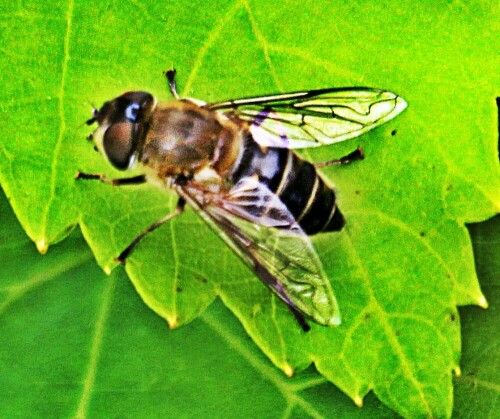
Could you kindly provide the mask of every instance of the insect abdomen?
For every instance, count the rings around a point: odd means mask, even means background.
[[[310,163],[302,159],[291,150],[284,148],[268,148],[263,152],[259,145],[249,136],[244,143],[243,155],[236,167],[232,171],[230,180],[235,183],[244,177],[257,175],[262,182],[273,192],[277,194],[298,222],[306,234],[312,235],[324,231],[336,231],[341,230],[345,222],[343,217],[336,205],[336,200],[334,192],[318,175],[314,166]]]

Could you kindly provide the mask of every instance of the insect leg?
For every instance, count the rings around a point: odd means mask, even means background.
[[[116,186],[129,185],[141,184],[146,182],[146,179],[144,175],[135,176],[135,177],[116,179],[108,179],[105,175],[97,174],[91,174],[85,173],[78,171],[78,172],[75,178],[77,180],[99,180],[104,183]]]
[[[172,70],[167,70],[164,74],[167,78],[169,84],[170,90],[175,99],[179,99],[180,98],[177,92],[176,87],[175,79],[176,71],[175,69],[170,69]]]
[[[314,163],[314,167],[317,168],[321,168],[339,164],[348,164],[354,161],[364,159],[364,155],[362,150],[359,146],[357,149],[347,155],[342,157],[339,159],[330,160],[325,162],[322,162]]]
[[[91,125],[97,121],[98,109],[94,107],[96,106],[91,105],[92,107],[92,118],[88,119],[85,123],[87,124],[85,125]],[[90,135],[89,137],[91,137]]]
[[[287,305],[297,321],[304,332],[308,332],[311,328],[302,314],[295,307],[288,304]]]
[[[151,232],[176,216],[182,213],[184,209],[186,203],[184,199],[179,198],[176,208],[173,212],[149,226],[148,228],[143,231],[125,248],[115,260],[121,264],[125,264],[127,258],[136,246],[144,236]]]

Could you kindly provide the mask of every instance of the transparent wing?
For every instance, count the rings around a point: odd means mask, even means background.
[[[407,107],[407,103],[399,96],[390,92],[372,88],[338,88],[309,91],[228,101],[204,105],[207,109],[216,110],[248,122],[255,141],[264,146],[290,148],[298,148],[315,147],[347,140],[358,136],[394,118]]]
[[[252,177],[240,180],[226,195],[210,195],[194,187],[187,185],[178,188],[178,192],[194,209],[198,214],[253,271],[275,294],[288,304],[294,313],[300,312],[322,325],[340,325],[339,309],[329,281],[324,273],[319,259],[309,238],[297,223],[292,215],[278,197],[265,186]]]

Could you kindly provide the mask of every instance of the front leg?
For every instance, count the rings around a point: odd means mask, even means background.
[[[183,212],[186,203],[183,198],[179,198],[176,208],[174,211],[151,225],[140,233],[119,255],[115,260],[117,263],[125,264],[127,258],[141,240],[145,236],[173,218]],[[98,180],[104,183],[116,186],[141,184],[146,182],[146,177],[143,175],[127,178],[113,179],[108,179],[105,175],[99,174],[89,174],[78,171],[75,180]],[[175,181],[180,183],[188,181],[187,179],[179,178]]]
[[[146,177],[143,175],[134,176],[134,177],[114,179],[108,179],[105,175],[99,174],[91,174],[85,173],[78,171],[77,176],[76,174],[75,180],[98,180],[104,183],[116,186],[131,185],[135,185],[142,184],[146,182]]]

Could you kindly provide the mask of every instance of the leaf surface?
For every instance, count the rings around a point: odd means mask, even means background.
[[[457,418],[477,416],[482,417],[495,417],[499,411],[500,379],[500,343],[498,338],[499,332],[500,280],[500,215],[487,222],[470,226],[478,272],[484,292],[490,304],[490,309],[484,311],[476,307],[464,307],[459,310],[462,323],[463,349],[462,362],[462,375],[455,379],[456,385],[456,401],[454,409],[454,413]]]
[[[146,238],[128,262],[127,271],[142,299],[173,327],[192,321],[218,296],[238,317],[249,335],[275,364],[289,374],[311,364],[359,404],[372,388],[382,402],[404,416],[450,416],[452,407],[452,370],[459,366],[460,334],[456,305],[486,304],[477,282],[470,239],[464,223],[485,220],[500,209],[500,180],[496,146],[496,99],[499,83],[495,55],[494,6],[483,2],[464,4],[433,3],[409,7],[402,2],[368,3],[362,7],[321,1],[308,8],[292,0],[278,9],[270,2],[201,3],[188,9],[171,3],[97,2],[91,7],[85,2],[6,4],[1,25],[4,53],[1,59],[3,136],[0,146],[0,181],[24,229],[41,251],[66,237],[77,222],[100,265],[110,271],[115,257],[142,229],[174,208],[176,197],[148,186],[122,189],[94,183],[73,181],[77,170],[117,176],[84,139],[90,130],[82,124],[89,116],[88,101],[98,105],[125,90],[147,89],[163,100],[169,98],[161,72],[175,63],[183,93],[209,102],[236,97],[333,86],[366,85],[393,90],[407,100],[410,108],[394,122],[349,143],[304,154],[317,162],[341,156],[361,144],[368,158],[348,167],[325,169],[323,174],[336,185],[340,206],[348,221],[345,231],[313,239],[339,301],[343,322],[340,328],[328,329],[317,326],[304,337],[287,310],[190,211]]]
[[[272,367],[255,346],[238,323],[220,303],[216,303],[188,327],[168,332],[162,319],[145,308],[122,272],[116,272],[110,277],[104,276],[92,261],[92,255],[82,238],[75,234],[43,257],[37,253],[22,231],[2,194],[0,198],[0,215],[2,220],[0,256],[3,261],[0,288],[0,336],[3,343],[0,347],[0,413],[0,417],[53,416],[101,417],[106,416],[221,416],[356,417],[392,418],[397,416],[370,394],[364,399],[364,408],[360,409],[311,368],[298,374],[289,379]],[[461,310],[464,326],[463,375],[456,379],[456,401],[454,411],[456,417],[493,416],[497,409],[499,378],[492,366],[499,363],[498,340],[494,332],[498,299],[494,294],[498,276],[498,236],[500,217],[486,223],[474,227],[475,249],[479,271],[492,305],[489,312],[472,307]],[[20,262],[29,269],[19,270]]]

